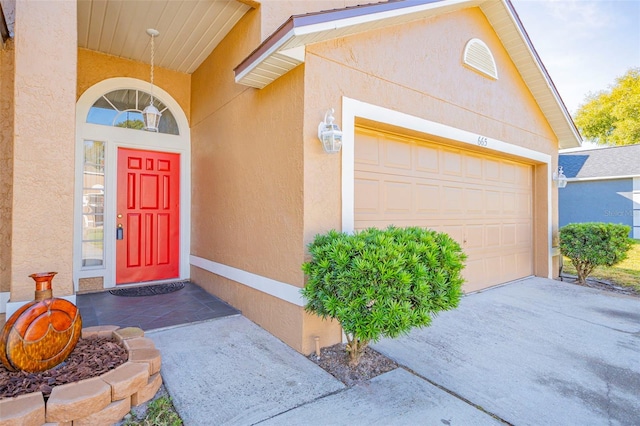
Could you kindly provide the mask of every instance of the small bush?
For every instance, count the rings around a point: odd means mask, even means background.
[[[607,223],[591,222],[589,223],[576,223],[567,225],[560,229],[560,249],[563,255],[570,259],[577,272],[579,282],[584,284],[587,278],[597,266],[612,266],[626,259],[627,253],[631,247],[632,241],[628,236],[631,228],[627,225]]]
[[[446,234],[416,227],[404,228],[389,227],[385,230],[370,228],[352,235],[335,231],[316,236],[308,248],[313,260],[303,264],[302,269],[309,278],[302,292],[307,302],[305,309],[324,318],[330,317],[339,321],[347,337],[347,351],[352,365],[357,365],[364,350],[371,341],[376,341],[383,337],[393,338],[406,333],[413,327],[429,326],[433,314],[457,307],[462,293],[461,287],[464,281],[461,274],[466,257],[458,243]]]

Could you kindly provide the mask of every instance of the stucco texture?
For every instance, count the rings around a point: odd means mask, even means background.
[[[106,79],[117,77],[128,77],[146,81],[150,80],[150,64],[142,62],[134,61],[85,49],[78,49],[77,94],[77,99],[90,87]],[[191,75],[155,66],[154,71],[154,84],[166,91],[177,101],[189,120],[191,107]]]
[[[265,277],[300,287],[305,283],[301,267],[304,257],[303,226],[303,157],[302,136],[303,114],[303,67],[295,69],[264,90],[257,90],[237,85],[230,71],[259,43],[259,14],[251,10],[192,76],[192,254]],[[199,269],[191,267],[192,280],[242,310],[244,314],[301,352],[312,351],[313,339],[304,332],[305,322],[312,324],[315,320],[305,320],[304,310],[300,307]],[[333,337],[323,340],[334,342],[339,340],[339,330],[335,327],[328,327]]]
[[[305,157],[305,242],[309,242],[316,233],[340,227],[340,158],[323,155],[316,136],[320,113],[330,107],[336,108],[336,117],[340,117],[341,100],[344,96],[405,113],[548,154],[557,162],[557,139],[537,104],[483,13],[476,7],[435,17],[419,20],[408,24],[365,33],[308,46],[305,64],[305,121],[304,135]],[[548,242],[547,198],[549,181],[547,165],[534,163],[534,214],[535,274],[548,276]],[[465,45],[473,37],[484,41],[494,55],[499,75],[499,80],[490,79],[463,65],[462,58]],[[557,229],[557,203],[553,202],[554,225]]]
[[[12,40],[8,40],[4,48],[0,49],[0,292],[9,292],[11,280],[11,238],[12,216],[13,160],[13,117],[14,111],[13,107],[14,97],[14,45]]]
[[[14,124],[13,181],[11,302],[33,299],[34,283],[27,275],[35,272],[58,271],[53,287],[54,296],[73,294],[72,276],[73,216],[76,82],[77,50],[76,28],[77,22],[75,2],[16,2],[15,82]]]

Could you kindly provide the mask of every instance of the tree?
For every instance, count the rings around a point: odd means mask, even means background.
[[[640,143],[640,68],[630,68],[625,75],[617,79],[615,84],[609,90],[588,95],[584,104],[580,106],[575,116],[575,122],[583,136],[600,144],[617,145],[627,145]]]
[[[351,365],[357,365],[369,341],[376,341],[382,337],[396,337],[407,332],[414,327],[428,326],[436,313],[457,307],[462,293],[461,287],[464,281],[461,274],[466,256],[456,241],[446,234],[416,227],[402,228],[389,227],[385,230],[371,228],[352,234],[331,231],[322,235],[317,235],[309,247],[312,260],[303,264],[302,269],[309,278],[301,293],[307,302],[305,309],[324,318],[330,317],[339,321],[347,338],[346,350],[349,355]]]
[[[115,124],[115,127],[119,127],[140,130],[144,128],[144,122],[140,119],[128,119]]]
[[[560,229],[560,250],[563,255],[569,258],[576,269],[579,283],[584,284],[587,278],[597,266],[612,266],[626,259],[633,241],[628,237],[630,230],[629,226],[621,224],[594,222],[587,223],[575,223],[569,224]]]

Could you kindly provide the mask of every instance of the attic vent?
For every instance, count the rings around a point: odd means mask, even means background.
[[[463,61],[465,64],[482,73],[494,79],[498,80],[498,75],[495,61],[491,52],[485,43],[479,39],[473,38],[467,43],[464,50]]]

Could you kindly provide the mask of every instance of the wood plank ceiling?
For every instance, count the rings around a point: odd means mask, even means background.
[[[146,28],[153,28],[159,31],[159,36],[155,40],[155,65],[186,73],[193,73],[197,68],[249,9],[249,5],[233,0],[155,0],[151,1],[129,0],[78,0],[78,47],[97,51],[115,56],[150,63],[150,37],[146,32]]]

